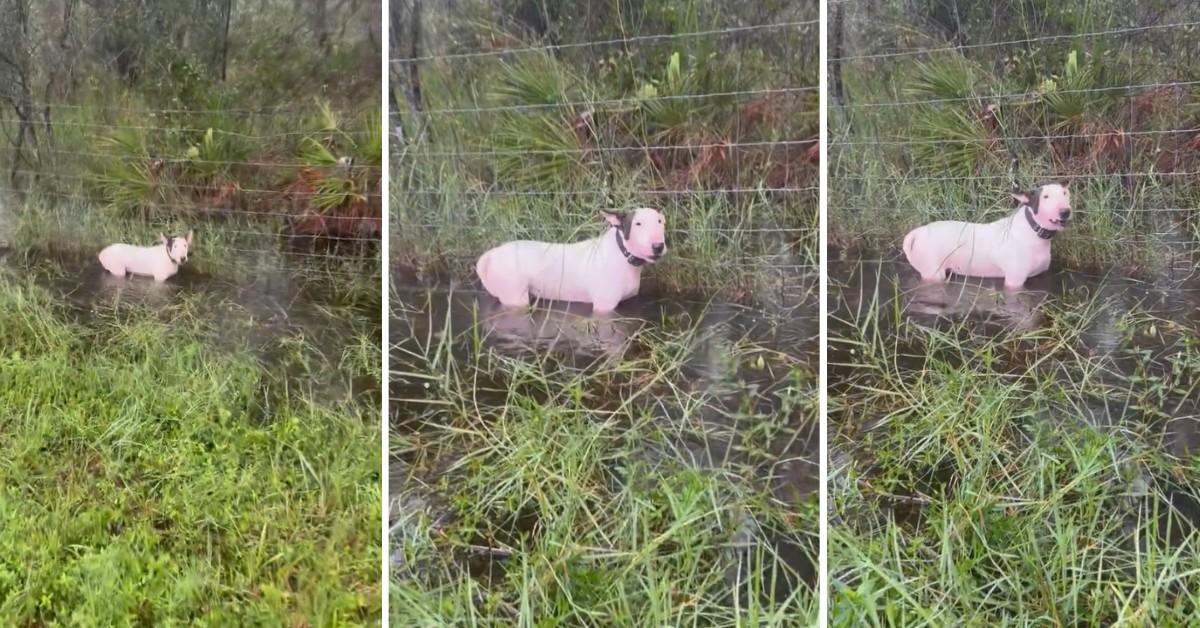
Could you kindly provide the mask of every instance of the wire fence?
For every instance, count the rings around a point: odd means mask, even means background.
[[[389,119],[393,152],[392,192],[393,262],[403,267],[434,268],[473,282],[472,264],[486,250],[507,240],[528,239],[565,242],[595,237],[603,231],[597,210],[651,206],[665,213],[669,254],[647,274],[668,288],[719,292],[725,288],[767,283],[784,292],[818,270],[818,4],[804,1],[752,23],[728,23],[729,17],[674,32],[639,32],[621,27],[621,36],[568,42],[530,43],[527,37],[507,37],[498,23],[465,34],[453,16],[426,13],[395,49],[405,54],[391,60],[393,95]],[[455,38],[421,36],[452,31]]]
[[[1015,211],[1008,192],[1058,180],[1072,185],[1073,223],[1054,242],[1055,258],[1073,270],[1111,270],[1190,286],[1200,260],[1200,96],[1200,9],[1189,2],[1154,8],[1133,3],[1062,3],[1052,12],[1028,19],[1011,6],[973,7],[947,12],[890,0],[846,0],[831,4],[829,33],[830,161],[829,223],[831,244],[864,259],[898,259],[900,241],[908,230],[934,220],[993,221]]]
[[[382,127],[375,108],[351,113],[328,108],[256,110],[244,109],[185,110],[112,105],[25,102],[0,112],[0,212],[9,214],[0,227],[9,233],[2,239],[37,249],[70,243],[89,255],[110,242],[153,245],[158,233],[179,234],[194,229],[196,240],[188,264],[208,273],[277,271],[299,278],[330,277],[341,283],[352,277],[378,282],[382,231]]]

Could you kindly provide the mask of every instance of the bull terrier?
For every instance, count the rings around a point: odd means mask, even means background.
[[[505,306],[526,306],[531,296],[543,299],[591,303],[595,314],[609,313],[622,301],[638,293],[643,266],[657,262],[666,253],[664,217],[653,208],[639,208],[628,213],[600,211],[610,226],[602,236],[569,244],[532,241],[511,241],[487,251],[477,261],[476,270],[485,289]]]
[[[160,245],[146,247],[117,243],[104,248],[98,255],[99,262],[107,271],[116,276],[123,277],[129,274],[153,277],[158,282],[163,282],[178,272],[180,266],[186,262],[194,231],[189,230],[185,236],[168,236],[160,234]]]
[[[987,224],[969,223],[958,221],[939,221],[919,227],[909,232],[903,240],[903,251],[910,265],[919,272],[924,281],[942,282],[952,273],[972,277],[1003,278],[1007,290],[1020,290],[1027,278],[1047,271],[1051,260],[1051,239],[1067,226],[1071,212],[1068,183],[1053,183],[1040,186],[1029,192],[1014,192],[1012,196],[1020,205],[1014,214]]]

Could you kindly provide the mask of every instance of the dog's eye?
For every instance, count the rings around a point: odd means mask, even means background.
[[[642,226],[642,222],[638,221],[640,222],[635,222],[635,226]]]
[[[1049,199],[1050,197],[1051,196],[1047,194],[1043,196],[1043,199]]]

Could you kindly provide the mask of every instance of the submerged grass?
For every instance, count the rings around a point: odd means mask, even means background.
[[[0,462],[0,623],[7,625],[112,625],[189,623],[342,625],[372,623],[380,612],[378,412],[358,402],[326,400],[286,372],[314,360],[312,348],[301,334],[277,340],[275,364],[244,350],[216,349],[219,329],[199,315],[197,298],[186,297],[158,308],[98,303],[87,313],[69,310],[30,277],[0,267]],[[347,376],[378,376],[377,360],[364,359],[361,348],[348,350],[341,362]]]
[[[552,354],[519,356],[500,354],[475,332],[444,329],[450,322],[430,321],[432,332],[394,348],[392,443],[392,624],[409,626],[480,625],[807,625],[815,620],[816,499],[786,479],[785,467],[802,465],[801,451],[816,430],[815,376],[796,359],[744,339],[733,342],[716,357],[731,376],[723,385],[705,385],[687,366],[699,348],[703,331],[644,329],[615,356],[582,365],[567,363]],[[782,383],[765,391],[736,374],[771,372]],[[426,307],[400,305],[398,326],[404,330],[405,318],[430,316]]]
[[[1098,298],[1076,295],[1042,305],[1046,323],[1036,330],[983,330],[974,324],[948,323],[923,327],[900,308],[903,299],[870,301],[860,308],[844,308],[830,344],[831,498],[834,510],[830,541],[831,625],[1133,625],[1186,626],[1200,613],[1200,560],[1196,551],[1200,518],[1200,465],[1186,433],[1198,419],[1196,382],[1200,380],[1200,338],[1193,327],[1138,306],[1109,319],[1109,304]],[[1089,337],[1099,324],[1115,349],[1099,349]]]

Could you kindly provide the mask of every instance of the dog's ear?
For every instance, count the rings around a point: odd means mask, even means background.
[[[625,217],[621,212],[605,210],[600,210],[600,213],[605,220],[611,225],[615,227],[621,227]]]
[[[190,229],[189,230],[185,236],[184,239],[188,244],[190,246],[192,242],[193,238],[194,231]]]
[[[162,232],[159,233],[160,243],[164,244],[168,244],[168,239]]]
[[[1070,180],[1068,179],[1064,179],[1060,180],[1059,184],[1064,190],[1068,190],[1069,191]]]
[[[634,212],[625,212],[605,210],[600,210],[600,212],[607,222],[620,230],[624,238],[629,239],[632,227]]]
[[[1022,205],[1026,205],[1030,204],[1030,194],[1026,192],[1020,191],[1015,191],[1011,193],[1011,197]]]

